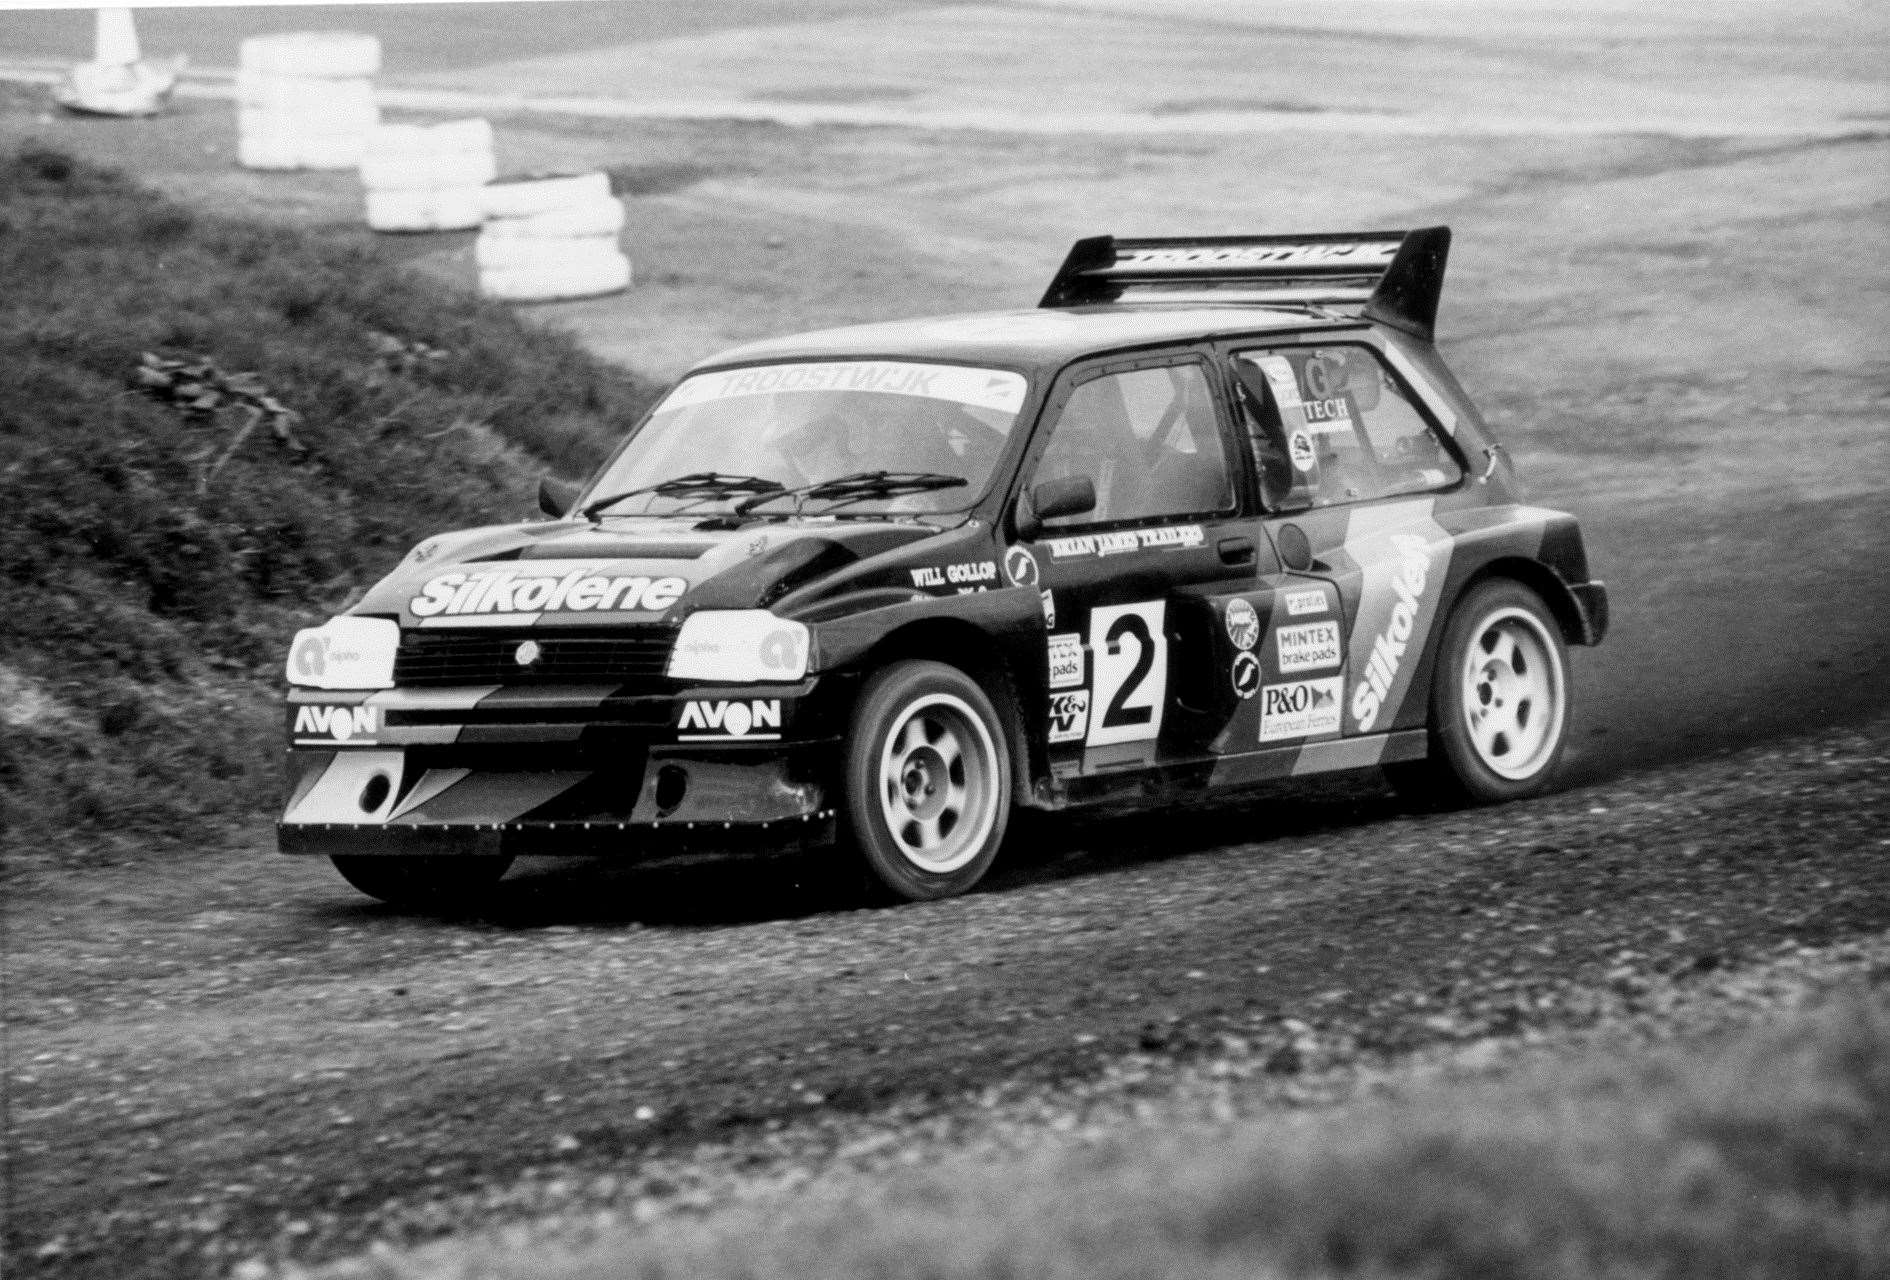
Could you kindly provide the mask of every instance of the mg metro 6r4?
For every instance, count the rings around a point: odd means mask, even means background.
[[[1037,309],[866,325],[752,344],[698,365],[661,399],[581,490],[540,489],[550,520],[449,533],[425,541],[346,615],[298,634],[288,660],[289,794],[278,832],[284,852],[326,855],[358,889],[395,903],[444,905],[488,887],[520,853],[656,857],[711,848],[839,844],[888,895],[924,900],[969,890],[994,863],[1013,809],[1191,797],[1287,776],[1381,767],[1398,788],[1435,800],[1491,803],[1547,787],[1565,747],[1571,702],[1566,646],[1600,641],[1608,609],[1573,517],[1520,502],[1510,461],[1432,345],[1449,230],[1176,240],[1087,239],[1076,245]]]

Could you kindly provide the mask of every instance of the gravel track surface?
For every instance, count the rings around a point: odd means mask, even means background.
[[[1032,855],[970,899],[887,910],[830,912],[806,865],[700,867],[685,874],[546,865],[514,873],[500,907],[479,920],[422,921],[362,902],[319,864],[260,856],[254,840],[60,874],[17,864],[11,885],[14,1237],[18,1274],[198,1276],[256,1256],[319,1259],[532,1211],[551,1180],[604,1208],[664,1194],[633,1171],[712,1141],[765,1168],[781,1130],[882,1111],[950,1117],[982,1090],[1067,1086],[1101,1078],[1127,1057],[1184,1062],[1240,1045],[1276,1076],[1357,1059],[1380,1062],[1435,1043],[1597,1022],[1653,983],[1735,969],[1790,946],[1839,944],[1890,929],[1890,719],[1490,811],[1415,816],[1362,787],[1279,793],[1189,814],[1090,818],[1035,833]]]
[[[946,1189],[967,1180],[1028,1194],[1035,1178],[1059,1179],[1101,1153],[1206,1148],[1266,1121],[1331,1119],[1325,1135],[1341,1138],[1373,1114],[1356,1104],[1388,1100],[1410,1113],[1492,1082],[1527,1080],[1602,1056],[1641,1063],[1668,1048],[1687,1058],[1714,1054],[1726,1037],[1833,1003],[1854,1013],[1890,985],[1890,932],[1820,947],[1782,943],[1778,955],[1747,966],[1616,982],[1585,999],[1600,1018],[1592,1028],[1532,1026],[1521,1033],[1434,1044],[1388,1059],[1329,1046],[1305,1023],[1284,1025],[1300,1055],[1296,1071],[1284,1070],[1279,1046],[1225,1036],[1217,1050],[1180,1060],[1143,1052],[1116,1060],[1092,1078],[1069,1084],[988,1087],[939,1107],[916,1104],[786,1125],[759,1142],[704,1143],[683,1158],[648,1159],[628,1181],[608,1174],[588,1182],[552,1174],[523,1179],[460,1215],[484,1223],[439,1242],[403,1249],[379,1240],[363,1255],[319,1268],[320,1280],[407,1280],[539,1274],[541,1259],[590,1258],[591,1274],[606,1275],[613,1259],[683,1257],[678,1238],[771,1240],[794,1222],[896,1216],[902,1203],[932,1206]],[[238,1280],[300,1280],[306,1269],[257,1257],[240,1264]],[[1543,1109],[1578,1104],[1564,1083]],[[1028,1276],[1044,1263],[1037,1258],[1019,1268]]]

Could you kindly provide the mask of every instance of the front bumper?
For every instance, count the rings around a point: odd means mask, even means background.
[[[289,854],[513,853],[647,855],[680,841],[702,847],[794,844],[830,838],[847,681],[817,676],[792,686],[692,688],[656,695],[624,696],[620,690],[579,686],[419,689],[350,694],[295,690],[289,695],[289,793],[278,828],[278,849]]]

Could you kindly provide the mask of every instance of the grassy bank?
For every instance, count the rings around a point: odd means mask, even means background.
[[[278,728],[270,699],[291,631],[343,605],[428,532],[520,516],[542,469],[582,473],[647,400],[648,388],[588,357],[571,339],[523,326],[507,311],[409,276],[378,254],[364,232],[301,231],[205,217],[54,152],[28,147],[0,161],[0,578],[8,595],[0,635],[0,793],[16,851],[107,831],[188,837],[189,823],[258,812],[274,798]]]
[[[1573,1061],[1493,1082],[1413,1084],[1388,1100],[1149,1136],[1120,1130],[1099,1143],[1009,1159],[958,1157],[936,1167],[726,1210],[701,1222],[632,1234],[618,1227],[555,1253],[540,1239],[503,1246],[471,1239],[350,1264],[325,1274],[357,1280],[442,1280],[474,1275],[500,1280],[743,1280],[758,1276],[935,1280],[1030,1280],[1292,1276],[1666,1277],[1860,1277],[1890,1272],[1890,999],[1879,985],[1813,1013],[1656,1052],[1594,1049]]]

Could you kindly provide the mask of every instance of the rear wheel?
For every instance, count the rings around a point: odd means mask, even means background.
[[[335,868],[355,889],[396,907],[425,910],[454,910],[475,905],[505,873],[513,859],[508,856],[416,856],[331,856]]]
[[[1511,579],[1490,579],[1474,587],[1459,603],[1446,626],[1433,675],[1430,702],[1430,751],[1427,759],[1395,767],[1388,773],[1399,791],[1426,803],[1492,803],[1537,794],[1549,787],[1565,746],[1571,707],[1566,648],[1558,625],[1537,594]]]
[[[939,662],[908,660],[887,667],[868,680],[854,713],[847,751],[846,815],[850,839],[877,887],[902,900],[927,900],[964,893],[979,881],[993,862],[1008,822],[1011,768],[1002,721],[984,689],[966,673]]]

